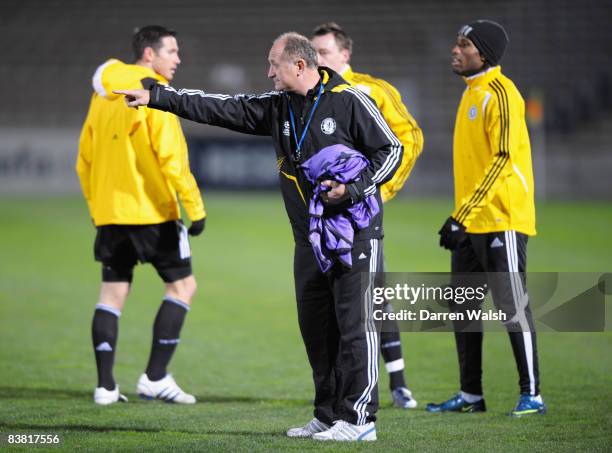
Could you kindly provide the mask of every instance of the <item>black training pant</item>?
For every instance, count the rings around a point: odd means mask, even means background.
[[[344,420],[350,423],[361,425],[375,420],[378,407],[378,392],[377,387],[378,373],[379,339],[376,326],[372,325],[372,317],[365,316],[365,309],[372,310],[372,300],[369,285],[374,285],[373,277],[382,269],[382,240],[356,241],[352,253],[352,269],[346,269],[337,263],[327,276],[320,271],[310,246],[295,245],[294,273],[299,325],[312,371],[315,389],[314,416],[322,422],[329,424],[336,420]],[[362,277],[368,285],[362,285]]]
[[[512,230],[492,233],[480,234],[468,234],[466,240],[453,252],[451,265],[453,285],[472,286],[481,286],[485,284],[491,289],[495,307],[507,314],[506,324],[519,375],[520,392],[535,395],[539,395],[539,372],[535,330],[531,311],[528,302],[525,273],[526,269],[527,236]],[[455,321],[455,337],[460,369],[461,391],[482,396],[482,344],[483,338],[482,321]],[[452,303],[452,310],[458,312],[469,308],[462,304]]]

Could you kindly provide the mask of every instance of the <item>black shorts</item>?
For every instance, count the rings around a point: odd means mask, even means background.
[[[98,227],[94,250],[95,260],[102,262],[102,282],[131,282],[133,277],[133,268],[139,262],[152,264],[164,282],[169,283],[185,278],[192,274],[191,261],[191,253],[186,229],[180,220],[158,224],[146,225],[106,225]]]

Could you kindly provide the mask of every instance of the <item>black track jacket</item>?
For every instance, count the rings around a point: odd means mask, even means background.
[[[307,246],[309,226],[308,203],[313,191],[312,185],[307,181],[299,165],[324,147],[336,144],[343,144],[364,154],[371,163],[362,173],[361,179],[348,187],[353,202],[359,201],[369,195],[376,194],[381,211],[367,229],[356,232],[355,241],[382,238],[382,203],[378,186],[389,180],[400,165],[403,152],[402,145],[386,123],[376,105],[369,97],[343,80],[339,75],[328,68],[320,67],[321,81],[304,96],[294,93],[276,91],[255,95],[236,95],[210,94],[199,90],[177,89],[159,84],[152,87],[149,107],[174,113],[181,117],[198,122],[222,127],[247,134],[271,136],[276,150],[280,184],[286,208],[296,242]],[[294,111],[298,140],[300,138],[318,94],[321,82],[325,85],[320,100],[313,116],[298,159],[295,153],[296,145],[289,115],[289,103]],[[335,208],[328,207],[325,214],[332,214]]]

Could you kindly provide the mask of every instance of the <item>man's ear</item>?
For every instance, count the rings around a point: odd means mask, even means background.
[[[296,60],[296,64],[298,68],[298,75],[302,74],[306,66],[305,60],[301,59]]]
[[[341,55],[342,53],[344,59],[344,63],[349,63],[351,55],[351,54],[348,49],[344,49],[341,51]]]
[[[146,62],[150,62],[154,59],[155,55],[155,50],[151,47],[146,47],[143,51],[142,60]]]

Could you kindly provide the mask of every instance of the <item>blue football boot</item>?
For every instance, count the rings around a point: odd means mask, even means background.
[[[484,399],[469,404],[461,395],[461,392],[449,399],[439,404],[431,403],[427,404],[426,409],[429,412],[460,412],[465,413],[484,412],[486,411],[486,407]]]
[[[418,404],[412,395],[412,393],[405,387],[399,387],[391,391],[393,402],[393,406],[404,409],[411,409],[416,408]]]
[[[539,401],[533,396],[526,393],[521,394],[518,402],[514,409],[508,414],[514,417],[519,417],[527,415],[538,414],[544,414],[547,412],[547,408],[543,401]]]

